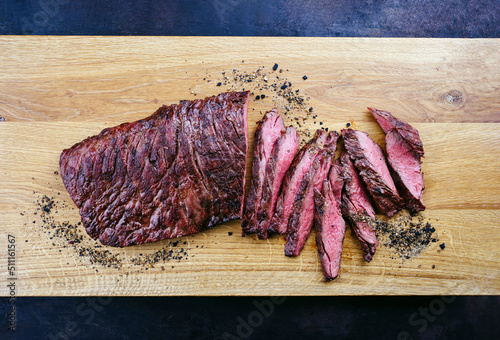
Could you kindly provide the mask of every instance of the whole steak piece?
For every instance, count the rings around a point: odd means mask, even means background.
[[[357,237],[361,244],[362,249],[364,253],[363,257],[368,262],[370,262],[376,251],[378,244],[375,225],[375,212],[366,191],[365,186],[357,172],[356,168],[345,151],[341,154],[342,171],[345,182],[344,190],[342,194],[342,210],[343,214],[351,225]]]
[[[424,155],[423,145],[420,139],[418,131],[407,123],[395,117],[389,112],[368,108],[386,134],[386,148],[387,158],[395,183],[405,202],[407,209],[411,211],[422,211],[426,208],[423,202],[424,179],[421,170],[421,159]]]
[[[381,210],[390,217],[400,210],[404,207],[404,203],[397,190],[392,178],[382,150],[369,136],[366,132],[350,129],[344,129],[342,132],[345,147],[349,156],[358,170],[368,190]]]
[[[277,199],[283,178],[299,148],[299,136],[295,128],[291,127],[285,128],[282,117],[278,113],[277,109],[273,109],[267,113],[257,124],[254,141],[254,155],[252,169],[252,178],[249,193],[246,199],[242,220],[242,235],[246,236],[252,233],[257,233],[260,239],[267,239],[268,235],[268,228],[274,212],[275,203]]]
[[[193,234],[220,223],[241,217],[243,204],[248,138],[247,118],[248,92],[225,93],[202,100],[182,101],[177,105],[163,106],[148,118],[106,129],[96,136],[90,137],[62,152],[60,159],[61,174],[64,184],[72,199],[79,209],[83,224],[89,235],[106,245],[123,247]]]

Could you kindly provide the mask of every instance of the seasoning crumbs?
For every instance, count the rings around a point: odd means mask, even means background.
[[[174,261],[176,262],[185,261],[190,257],[195,256],[189,253],[191,248],[187,246],[187,242],[178,240],[163,241],[165,244],[161,248],[149,254],[145,252],[134,256],[128,256],[123,249],[104,246],[96,241],[91,239],[81,228],[81,222],[73,223],[63,220],[56,214],[58,210],[69,209],[68,205],[64,202],[55,199],[46,195],[41,195],[35,199],[35,211],[33,214],[38,219],[32,222],[40,225],[40,229],[52,241],[50,246],[58,248],[58,252],[65,248],[70,250],[75,259],[89,266],[97,272],[102,268],[127,269],[131,271],[140,271],[154,268],[156,264]],[[180,243],[184,246],[179,247]],[[20,214],[25,215],[25,212]]]
[[[402,211],[397,215],[387,220],[383,220],[377,219],[376,223],[377,237],[380,243],[389,248],[393,249],[398,257],[404,259],[410,259],[419,255],[422,251],[428,247],[431,242],[439,239],[434,228],[430,222],[425,220],[422,214],[411,215],[406,211]]]

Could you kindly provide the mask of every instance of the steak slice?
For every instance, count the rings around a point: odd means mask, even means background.
[[[369,263],[375,253],[378,244],[375,226],[375,212],[369,198],[364,185],[353,163],[346,152],[343,152],[341,156],[342,169],[345,182],[342,198],[342,212],[352,227],[361,244],[364,255],[364,259]]]
[[[90,137],[62,152],[60,159],[61,175],[65,186],[80,212],[83,224],[90,236],[105,245],[123,247],[193,234],[222,222],[241,217],[248,141],[247,116],[248,92],[225,93],[202,100],[182,101],[177,105],[163,106],[148,118],[106,129],[96,136]]]
[[[372,114],[378,123],[386,134],[392,129],[396,129],[405,141],[410,144],[412,150],[420,157],[424,157],[423,145],[420,139],[419,132],[414,128],[406,122],[395,117],[389,112],[375,109],[368,107],[368,109]]]
[[[292,211],[295,199],[304,178],[309,171],[316,156],[322,150],[327,138],[327,133],[323,131],[318,130],[313,138],[305,145],[304,145],[295,156],[291,164],[284,177],[280,193],[276,202],[275,209],[269,228],[269,231],[281,234],[285,234],[287,230],[288,221]]]
[[[271,156],[266,167],[266,172],[262,194],[261,209],[257,212],[258,234],[260,239],[268,239],[268,230],[271,222],[283,179],[293,160],[299,149],[299,145],[300,139],[299,135],[294,127],[289,125],[276,142]]]
[[[267,113],[257,124],[254,140],[254,155],[252,169],[252,177],[251,184],[248,196],[245,202],[244,212],[242,218],[242,235],[245,236],[259,231],[258,226],[257,214],[260,211],[262,199],[262,193],[266,176],[266,166],[272,154],[275,143],[281,136],[284,129],[283,119],[278,113],[277,109],[273,109]]]
[[[368,190],[381,210],[390,217],[403,208],[404,204],[403,200],[399,195],[387,166],[382,149],[371,139],[367,133],[358,130],[348,129],[344,129],[342,132],[345,147],[349,156],[353,161],[361,176],[366,184]]]
[[[421,171],[421,159],[424,155],[423,146],[417,130],[405,122],[392,116],[390,112],[368,108],[372,113],[375,118],[386,134],[386,148],[387,158],[395,183],[405,202],[407,209],[411,211],[421,211],[425,210],[425,206],[423,202],[424,180]]]
[[[413,150],[411,146],[400,134],[396,129],[391,129],[386,136],[386,146],[387,158],[395,183],[401,194],[405,202],[406,208],[411,211],[422,211],[426,208],[423,202],[424,179],[421,170],[421,163],[420,158]]]
[[[315,207],[314,224],[317,231],[316,238],[316,242],[325,280],[331,280],[338,276],[340,268],[344,237],[346,225],[341,213],[340,204],[340,196],[344,182],[341,172],[342,172],[340,163],[337,159],[332,165],[328,178],[325,178],[322,185],[322,191],[315,189],[314,196]]]
[[[323,181],[328,175],[334,155],[336,147],[336,143],[339,136],[337,132],[331,132],[328,134],[321,130],[321,134],[327,135],[324,142],[322,150],[316,156],[309,170],[302,180],[294,201],[292,210],[288,221],[287,230],[287,235],[285,247],[285,256],[298,256],[303,248],[312,228],[314,216],[314,190],[321,190]]]
[[[344,188],[345,181],[344,179],[342,165],[339,158],[333,162],[328,176],[333,194],[340,208],[342,200],[342,195]]]

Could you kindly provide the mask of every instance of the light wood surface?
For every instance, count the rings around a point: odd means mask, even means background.
[[[16,280],[18,296],[121,295],[410,295],[437,294],[500,294],[500,53],[500,39],[437,39],[166,37],[32,37],[3,36],[0,40],[0,116],[6,119],[0,122],[0,262],[0,295],[8,296],[7,246],[9,233],[16,238]],[[370,106],[386,110],[408,121],[420,131],[426,154],[423,165],[426,186],[424,200],[428,208],[424,214],[436,229],[440,239],[417,257],[404,261],[396,257],[393,250],[380,245],[372,263],[365,263],[358,243],[351,231],[346,232],[340,277],[329,283],[323,282],[314,237],[310,237],[302,254],[296,258],[284,257],[284,239],[275,236],[266,241],[240,236],[240,220],[223,224],[203,233],[179,239],[186,253],[183,259],[157,263],[151,268],[129,264],[131,258],[152,253],[171,244],[167,241],[121,249],[105,248],[126,261],[121,269],[93,265],[64,240],[44,231],[36,203],[43,195],[54,197],[58,208],[50,214],[56,222],[78,223],[79,216],[57,172],[60,151],[107,127],[148,116],[161,105],[213,95],[227,90],[227,86],[215,86],[223,71],[251,72],[263,65],[268,73],[277,62],[285,77],[310,98],[308,103],[327,128],[340,130],[348,122],[367,132],[382,146],[384,135],[366,109]],[[265,100],[250,102],[249,118],[250,136],[264,111],[276,105],[270,92]],[[79,226],[85,245],[96,246]],[[319,127],[309,120],[305,124],[311,128]],[[444,242],[447,247],[441,252],[438,245]]]

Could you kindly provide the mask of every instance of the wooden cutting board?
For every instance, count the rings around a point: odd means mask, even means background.
[[[0,40],[0,123],[0,278],[0,295],[9,295],[8,283],[15,280],[17,296],[48,295],[345,295],[482,294],[500,294],[500,39],[439,39],[172,37],[33,37],[2,36]],[[390,248],[380,245],[372,263],[364,263],[359,244],[350,230],[346,234],[340,277],[329,283],[323,282],[313,234],[299,258],[288,258],[283,255],[283,239],[275,236],[266,241],[240,236],[240,221],[233,221],[196,235],[123,249],[99,247],[78,224],[79,216],[57,173],[59,156],[62,150],[107,127],[148,116],[162,104],[171,104],[183,99],[202,98],[228,90],[233,83],[224,83],[224,76],[254,72],[261,66],[271,82],[289,81],[294,89],[300,90],[316,117],[301,123],[312,130],[321,127],[339,130],[349,123],[367,132],[383,146],[384,135],[366,109],[370,106],[387,110],[409,122],[420,131],[426,154],[423,165],[426,183],[424,198],[427,208],[424,219],[434,226],[440,242],[433,242],[420,255],[404,261]],[[255,123],[268,108],[284,105],[273,90],[254,90],[249,111],[250,136],[255,132]],[[15,243],[14,270],[7,271],[7,245]],[[140,262],[164,250],[166,260],[149,265]],[[68,230],[81,236],[81,243],[71,244],[61,234]],[[120,258],[121,264],[105,268],[98,259]],[[54,206],[39,205],[44,195],[52,198]],[[286,118],[287,122],[308,114],[304,110]],[[266,94],[265,100],[255,100],[256,94]],[[276,62],[279,66],[275,73],[271,69]],[[240,91],[245,85],[235,84]]]

